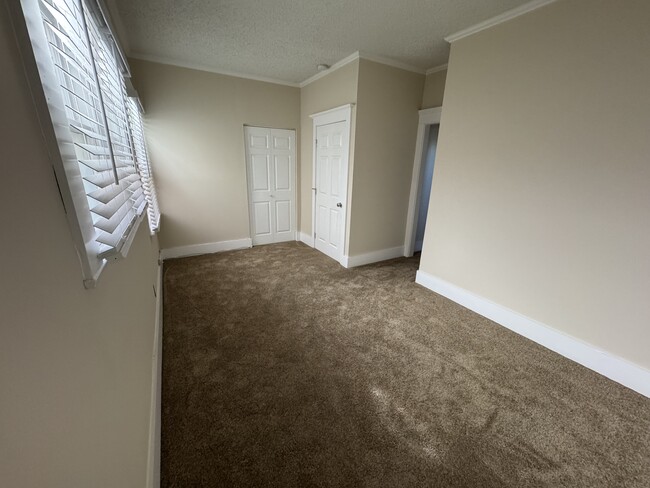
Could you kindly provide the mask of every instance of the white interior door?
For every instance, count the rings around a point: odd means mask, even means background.
[[[329,124],[316,126],[316,168],[315,227],[315,248],[340,262],[344,252],[344,231],[347,200],[347,152],[346,135],[347,125],[344,121]]]
[[[295,131],[291,130],[254,127],[245,127],[247,171],[252,244],[256,245],[295,240],[296,226],[296,205],[295,174],[296,170],[295,155]]]

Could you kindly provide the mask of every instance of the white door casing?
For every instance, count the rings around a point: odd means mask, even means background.
[[[432,124],[440,124],[442,108],[438,107],[434,108],[424,109],[419,111],[419,122],[416,143],[408,210],[403,254],[407,257],[413,256],[415,244],[415,236],[417,228],[418,204],[420,197],[420,182],[422,175],[423,162],[426,155],[426,147],[425,143],[429,137],[429,129]]]
[[[314,247],[344,265],[346,261],[345,244],[348,221],[348,182],[350,135],[350,127],[352,104],[312,115],[314,123],[313,132],[314,137],[313,172],[313,190],[312,194]]]
[[[296,168],[295,131],[289,130],[244,126],[251,236],[253,245],[258,245],[295,240],[296,230]]]

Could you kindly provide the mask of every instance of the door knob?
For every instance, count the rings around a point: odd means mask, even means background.
[[[342,208],[342,203],[340,202],[339,201],[336,205],[337,207]]]

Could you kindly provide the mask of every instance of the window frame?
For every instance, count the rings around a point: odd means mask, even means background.
[[[97,234],[86,194],[63,95],[51,55],[38,0],[20,0],[20,2],[8,2],[15,33],[20,49],[29,85],[44,138],[75,249],[81,266],[84,288],[94,288],[108,262],[125,258],[144,218],[149,212],[146,204],[137,215],[118,252],[101,258],[101,244],[95,239]],[[130,73],[122,51],[110,29],[110,25],[101,7],[95,0],[90,0],[88,8],[95,6],[105,24],[113,44],[120,77],[129,77]],[[140,176],[137,163],[134,158],[135,169]],[[87,0],[77,0],[82,4]],[[128,118],[125,102],[125,114]]]

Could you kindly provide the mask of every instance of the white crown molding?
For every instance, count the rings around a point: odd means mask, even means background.
[[[330,68],[314,75],[299,83],[290,82],[277,79],[221,70],[202,64],[182,61],[162,56],[158,56],[135,52],[129,54],[130,58],[163,64],[213,73],[228,76],[293,87],[302,88],[319,79],[358,59],[362,59],[420,74],[426,74],[425,70],[403,63],[382,57],[363,53],[357,51],[333,64]],[[434,69],[445,69],[446,65],[443,67],[431,68]]]
[[[258,76],[241,73],[219,70],[208,66],[195,63],[180,61],[170,58],[145,54],[136,52],[132,52],[130,56],[132,58],[161,64],[174,66],[218,74],[233,77],[269,83],[293,87],[297,88],[301,86],[300,84],[277,79]]]
[[[525,14],[557,1],[558,0],[534,0],[525,4],[507,11],[501,14],[474,25],[445,37],[445,41],[452,43],[460,39],[470,36],[483,30],[487,29]]]
[[[242,239],[224,241],[184,246],[162,249],[161,252],[161,258],[164,260],[168,259],[199,255],[234,250],[244,249],[252,247],[252,238],[244,238]]]
[[[425,74],[425,70],[415,67],[411,65],[399,62],[391,59],[357,51],[333,64],[328,70],[320,72],[305,80],[298,85],[302,88],[317,80],[322,78],[342,67],[358,59],[364,59],[373,62],[420,74]]]
[[[404,63],[380,56],[378,56],[362,52],[359,52],[359,58],[382,64],[396,68],[420,74],[425,74],[425,70],[408,64]]]
[[[303,81],[297,85],[302,88],[319,79],[356,60],[359,59],[360,55],[359,51],[357,51],[335,63],[328,69],[324,71],[319,72]]]
[[[428,75],[436,73],[447,70],[448,66],[447,62],[444,64],[430,68],[425,71],[425,75]]]
[[[356,103],[349,103],[337,107],[309,115],[310,119],[319,118],[323,118],[326,116],[332,116],[327,118],[330,120],[321,120],[319,125],[323,125],[339,121],[345,119],[345,110],[351,111],[355,104]]]
[[[568,335],[551,327],[491,301],[423,271],[419,270],[416,276],[417,283],[533,341],[608,378],[650,398],[650,371],[613,354],[599,349],[574,337]]]

